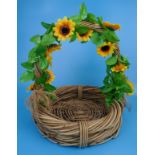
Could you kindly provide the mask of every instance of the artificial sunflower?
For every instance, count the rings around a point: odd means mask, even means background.
[[[49,84],[54,81],[55,77],[53,72],[50,70],[48,70],[46,71],[48,75],[48,80],[47,78],[46,83],[50,83]]]
[[[115,52],[113,51],[117,48],[116,45],[110,42],[104,42],[102,45],[97,48],[97,53],[102,56],[105,57],[113,53]]]
[[[51,60],[52,62],[52,56],[48,55],[47,54],[46,58],[49,64],[51,65],[52,64]]]
[[[82,34],[77,33],[77,39],[82,42],[85,42],[89,40],[92,35],[93,31],[94,30],[90,30],[86,33]]]
[[[107,26],[105,27],[109,28],[113,30],[119,30],[121,28],[120,24],[112,24],[109,22],[103,22],[104,26]]]
[[[61,46],[57,44],[53,44],[47,48],[46,54],[50,54],[54,51],[60,50],[61,48]]]
[[[112,71],[115,72],[122,72],[126,70],[127,70],[127,66],[123,64],[119,63],[121,64],[118,64],[111,68]]]
[[[51,65],[52,56],[49,55],[54,51],[60,50],[61,48],[61,46],[56,44],[53,44],[47,48],[46,54],[46,58],[49,64]]]
[[[133,95],[134,91],[134,87],[133,83],[129,80],[127,80],[127,83],[130,87],[132,91],[130,92],[132,93],[128,93],[126,94],[130,96]]]
[[[75,24],[72,20],[68,19],[67,18],[67,17],[62,18],[64,19],[59,19],[56,24],[54,28],[53,27],[54,32],[54,35],[58,38],[59,42],[60,40],[64,41],[68,39],[72,36],[75,29]]]
[[[31,90],[31,91],[35,89],[35,84],[34,83],[30,85],[27,89],[27,90]]]

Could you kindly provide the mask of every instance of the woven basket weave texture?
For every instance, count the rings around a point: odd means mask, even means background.
[[[34,91],[30,98],[29,103],[33,116],[33,118],[40,131],[45,137],[49,139],[53,142],[58,143],[65,146],[76,146],[85,147],[89,145],[94,145],[105,142],[117,136],[121,125],[121,118],[123,107],[122,103],[116,103],[112,105],[110,109],[106,109],[105,104],[105,98],[97,87],[83,86],[67,86],[59,88],[55,92],[57,99],[53,102],[49,97],[47,92],[41,91]]]

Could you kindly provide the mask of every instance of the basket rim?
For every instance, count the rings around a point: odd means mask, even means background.
[[[104,117],[94,119],[92,120],[88,120],[86,121],[91,123],[99,121],[106,117],[108,117],[108,116],[110,113],[112,108],[116,107],[116,106],[120,105],[121,110],[122,108],[121,112],[123,110],[125,103],[124,99],[122,102],[119,102],[115,100],[114,102],[116,103],[112,104],[112,107],[111,105],[109,109],[106,114],[107,115],[102,116]],[[67,86],[63,86],[57,87],[57,89],[53,92],[55,93],[60,89],[64,88],[77,87],[82,86],[84,88],[93,88],[99,90],[100,90],[99,87],[95,86],[85,85],[65,85]],[[72,124],[79,123],[76,121],[72,121],[66,120],[53,114],[51,114],[52,119],[53,117],[57,120],[58,120],[62,123],[67,123]],[[41,92],[42,93],[49,94],[49,92],[42,90],[34,90],[31,96],[35,93]],[[52,103],[55,104],[55,103],[56,102]],[[106,97],[105,95],[104,97]]]

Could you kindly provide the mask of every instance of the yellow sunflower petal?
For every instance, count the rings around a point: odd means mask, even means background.
[[[54,33],[54,35],[58,38],[59,42],[60,40],[64,41],[68,39],[72,36],[73,32],[75,29],[75,24],[72,20],[68,19],[67,18],[67,17],[62,18],[64,19],[59,19],[56,24],[54,28],[53,27]]]
[[[30,85],[27,89],[28,90],[34,90],[35,88],[35,84],[34,83]]]
[[[122,72],[126,70],[127,70],[127,66],[123,64],[118,64],[116,65],[110,69],[114,72]]]
[[[134,91],[134,87],[133,83],[129,80],[127,80],[127,82],[130,87],[132,91],[131,93],[128,93],[126,94],[130,96],[133,95]]]
[[[119,30],[121,28],[120,24],[112,24],[109,22],[103,22],[104,26],[107,26],[105,27],[110,28],[114,30]]]
[[[46,81],[46,83],[50,83],[49,84],[54,81],[55,77],[53,72],[50,70],[45,71],[47,72],[49,77],[48,78]]]
[[[46,58],[49,64],[51,65],[52,63],[52,56],[48,55]]]
[[[85,42],[89,40],[92,35],[93,31],[94,30],[90,30],[86,33],[81,35],[78,33],[77,34],[77,39],[80,41],[84,41]]]
[[[48,49],[47,48],[46,55],[50,54],[54,51],[60,50],[61,48],[61,46],[56,44],[51,45]]]
[[[105,57],[113,53],[114,53],[115,48],[116,50],[116,45],[110,42],[105,42],[97,48],[97,53],[102,56]]]

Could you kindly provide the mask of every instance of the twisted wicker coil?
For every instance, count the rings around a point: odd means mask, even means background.
[[[106,142],[106,141],[116,137],[119,131],[121,124],[121,117],[123,108],[123,104],[117,102],[117,103],[113,104],[111,108],[107,111],[104,104],[105,98],[98,88],[94,87],[84,86],[67,86],[57,89],[55,92],[57,99],[56,101],[52,102],[47,93],[42,91],[34,91],[30,98],[29,103],[33,116],[35,122],[42,134],[47,138],[56,143],[66,146],[76,146],[85,147],[89,145],[94,145]]]

